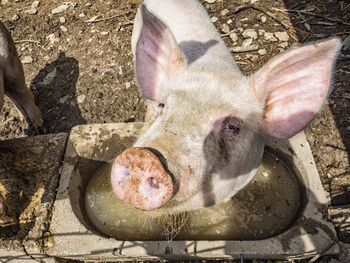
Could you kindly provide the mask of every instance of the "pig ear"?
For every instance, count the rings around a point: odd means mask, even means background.
[[[146,6],[142,4],[141,9],[143,24],[139,38],[136,47],[135,57],[136,77],[137,81],[145,97],[152,100],[161,101],[162,89],[166,81],[180,72],[183,67],[185,67],[185,61],[175,39],[170,31],[165,24],[150,12],[147,10]]]
[[[265,113],[261,125],[262,130],[266,133],[277,138],[289,138],[304,129],[320,110],[330,91],[331,78],[336,58],[341,46],[341,41],[337,38],[326,41],[315,43],[295,49],[273,59],[253,76],[251,83],[255,94],[260,101],[265,101]]]

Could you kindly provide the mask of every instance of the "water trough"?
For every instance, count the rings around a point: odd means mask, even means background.
[[[67,146],[64,163],[53,211],[50,228],[53,244],[46,252],[49,256],[83,260],[102,260],[107,261],[141,259],[201,259],[237,258],[251,259],[258,258],[275,259],[307,258],[317,255],[335,254],[339,252],[336,234],[332,224],[327,218],[327,199],[319,178],[308,143],[303,132],[286,141],[279,141],[271,140],[267,142],[266,150],[281,159],[292,169],[300,184],[300,208],[291,224],[281,232],[271,237],[259,240],[175,240],[171,241],[161,240],[150,241],[134,240],[119,240],[100,233],[90,221],[85,211],[84,200],[85,189],[92,174],[107,161],[112,159],[126,148],[131,146],[140,134],[144,123],[123,123],[119,124],[93,124],[77,126],[72,129]]]

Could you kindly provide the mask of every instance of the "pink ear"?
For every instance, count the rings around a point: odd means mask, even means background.
[[[259,100],[265,101],[265,114],[261,126],[262,130],[269,135],[279,138],[288,138],[303,130],[320,110],[331,89],[330,88],[332,74],[336,58],[341,46],[341,42],[337,37],[330,40],[309,45],[294,49],[284,54],[273,59],[255,74],[251,82],[254,92]]]
[[[142,14],[143,24],[138,42],[137,42],[135,55],[136,79],[145,97],[152,100],[161,101],[161,97],[163,85],[168,79],[177,74],[185,64],[183,56],[172,34],[165,24],[150,12],[147,10],[146,6],[142,4],[140,9]]]

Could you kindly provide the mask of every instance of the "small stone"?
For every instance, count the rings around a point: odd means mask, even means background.
[[[265,34],[265,30],[263,29],[259,29],[258,32],[259,35],[264,35]]]
[[[278,46],[283,48],[287,48],[288,46],[288,42],[281,42],[283,43],[279,43]]]
[[[265,39],[269,41],[272,41],[273,42],[278,40],[275,38],[273,33],[265,32],[264,35]]]
[[[33,62],[33,58],[30,56],[26,56],[21,60],[22,64],[29,64]]]
[[[308,32],[309,30],[310,32],[311,28],[310,24],[306,23],[304,23],[304,25]]]
[[[87,7],[91,7],[93,5],[90,3],[86,3],[85,7],[86,6]]]
[[[245,56],[252,62],[254,62],[258,61],[259,57],[257,55],[253,55],[249,54]]]
[[[262,23],[265,23],[267,20],[266,16],[261,16],[260,19]]]
[[[126,82],[125,84],[126,88],[127,89],[131,87],[131,83],[130,82]]]
[[[65,95],[67,96],[64,96],[59,99],[59,103],[64,104],[65,103],[68,98],[69,100],[70,95]]]
[[[105,31],[100,33],[102,34],[100,35],[103,35],[104,36],[109,34],[110,33]]]
[[[239,53],[243,52],[256,51],[259,49],[258,45],[251,45],[244,47],[245,46],[241,46],[233,47],[229,48],[230,51],[234,53]]]
[[[224,16],[228,14],[229,12],[229,10],[228,9],[224,9],[220,12],[221,16]]]
[[[57,37],[56,36],[53,32],[52,34],[51,34],[47,37],[51,43],[58,42],[59,42],[59,38]]]
[[[77,102],[80,104],[84,102],[86,97],[83,93],[81,96],[80,94],[77,98]]]
[[[233,32],[229,34],[229,35],[233,42],[236,42],[238,39],[238,37],[236,33]]]
[[[69,7],[69,6],[65,4],[63,5],[62,5],[54,9],[53,9],[51,13],[53,14],[57,14],[62,12],[68,9]]]
[[[215,3],[216,0],[205,0],[206,2],[210,4]]]
[[[221,27],[222,32],[227,33],[231,32],[230,31],[229,26],[226,24],[222,24]]]
[[[274,34],[277,39],[281,41],[288,41],[290,37],[289,36],[287,32],[275,32]]]
[[[67,28],[64,26],[60,26],[61,31],[66,32],[67,32]]]
[[[350,35],[348,35],[345,39],[343,43],[343,50],[345,50],[350,49]]]
[[[251,45],[253,41],[253,39],[249,38],[250,39],[245,39],[242,43],[242,47],[246,47]]]
[[[17,14],[15,15],[10,19],[15,22],[16,20],[17,22],[20,18]]]
[[[250,0],[251,4],[253,4],[259,1],[260,0]]]
[[[265,55],[267,52],[265,48],[261,49],[259,49],[258,52],[258,54],[263,55]]]
[[[211,18],[211,21],[214,23],[218,21],[218,18],[214,16],[214,17]]]
[[[245,38],[249,38],[256,39],[257,37],[257,32],[255,30],[251,29],[247,29],[243,31],[242,36]]]
[[[233,21],[230,19],[228,21],[227,19],[227,24],[232,24]]]
[[[30,14],[28,15],[33,15],[37,14],[37,10],[32,8],[32,9],[27,10],[24,12]]]
[[[64,17],[60,17],[59,20],[60,23],[63,24],[67,21],[66,20]]]
[[[85,17],[85,14],[84,13],[80,13],[79,16],[80,17]]]
[[[34,1],[31,6],[31,8],[37,8],[39,6],[40,2],[38,1]]]

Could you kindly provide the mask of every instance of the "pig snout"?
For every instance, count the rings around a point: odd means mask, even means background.
[[[121,153],[113,162],[111,173],[111,181],[113,190],[118,197],[123,201],[130,204],[137,209],[146,210],[153,210],[158,208],[165,204],[173,195],[173,184],[171,176],[165,169],[162,163],[156,155],[146,148],[142,148],[134,147],[135,148],[130,148]]]

